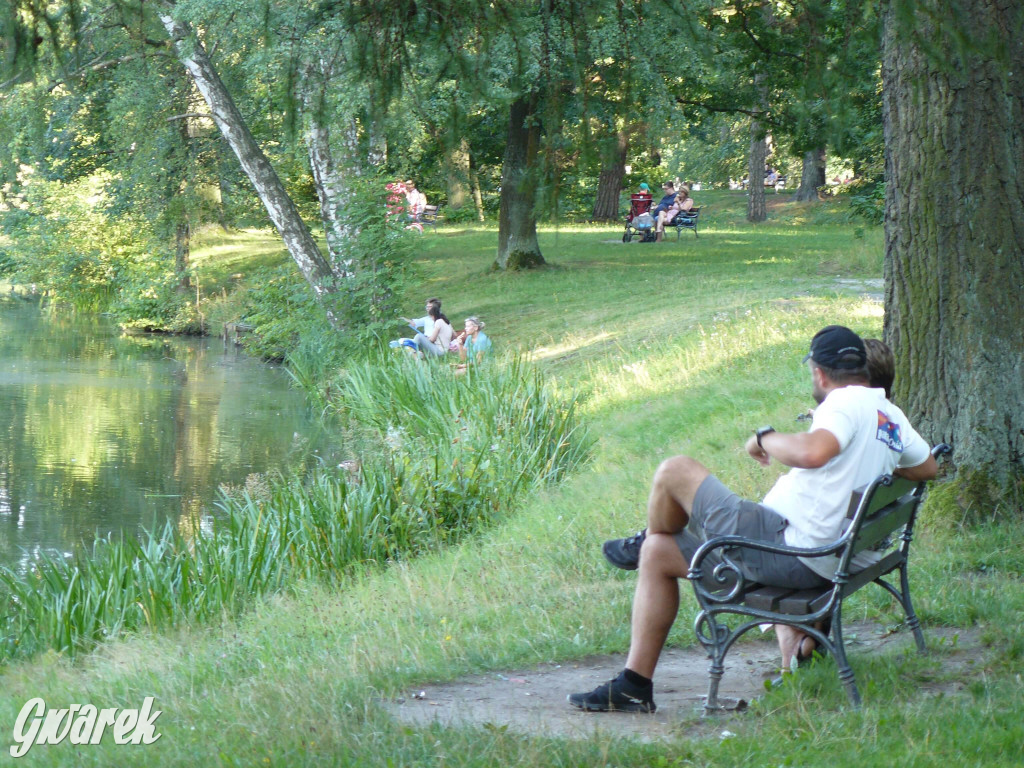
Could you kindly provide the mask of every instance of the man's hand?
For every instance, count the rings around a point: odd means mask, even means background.
[[[758,443],[756,435],[750,437],[747,442],[745,447],[748,454],[762,465],[768,466],[770,462],[770,457]]]

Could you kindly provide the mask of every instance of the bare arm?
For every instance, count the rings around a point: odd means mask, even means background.
[[[921,464],[913,467],[903,468],[896,468],[894,474],[912,481],[919,482],[933,479],[937,475],[938,467],[937,462],[933,456],[929,456],[927,460]]]
[[[746,449],[749,454],[760,463],[767,466],[772,457],[785,466],[808,469],[819,468],[841,452],[841,447],[836,437],[827,429],[818,429],[810,432],[793,434],[773,432],[764,435],[759,447],[755,436],[747,440]]]

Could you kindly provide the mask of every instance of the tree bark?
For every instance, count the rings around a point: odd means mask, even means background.
[[[767,147],[765,133],[758,119],[751,119],[751,141],[748,162],[748,195],[747,220],[751,222],[762,222],[766,220],[766,207],[764,185],[766,154]]]
[[[187,213],[184,213],[175,226],[175,269],[178,276],[178,284],[177,288],[179,292],[189,291],[192,287],[188,271],[190,263],[190,242],[192,229]]]
[[[351,260],[346,257],[346,246],[356,234],[352,227],[346,222],[342,214],[351,200],[351,193],[341,164],[337,160],[332,142],[331,122],[326,104],[326,90],[333,73],[329,62],[322,60],[305,66],[301,96],[305,113],[306,137],[311,170],[317,194],[333,274],[340,279],[351,275]],[[358,149],[358,127],[354,119],[334,115],[334,123],[339,124],[342,131],[343,157],[356,157]]]
[[[537,98],[533,97],[519,97],[511,104],[508,139],[503,163],[499,226],[498,252],[494,265],[495,270],[515,270],[539,266],[545,263],[537,240],[535,211],[537,158],[540,129],[535,116]]]
[[[470,154],[470,166],[469,170],[470,176],[470,183],[475,207],[477,215],[477,220],[482,224],[485,220],[485,213],[483,205],[482,191],[480,185],[478,172],[473,161],[473,156]]]
[[[330,265],[321,252],[272,166],[256,142],[199,40],[192,33],[188,25],[162,12],[160,19],[173,44],[179,59],[186,68],[209,106],[214,120],[252,183],[293,259],[319,299],[337,290]]]
[[[818,191],[826,182],[826,151],[824,147],[803,153],[803,158],[801,179],[799,187],[791,197],[792,202],[814,202],[819,200]]]
[[[628,137],[625,131],[618,131],[614,152],[605,157],[603,166],[599,176],[597,190],[591,220],[600,221],[608,221],[620,219],[620,199],[625,173],[625,168],[628,150]]]
[[[1021,478],[1024,453],[1024,224],[1024,43],[1019,33],[1024,21],[1024,5],[1000,0],[973,0],[968,8],[947,0],[921,2],[912,31],[891,1],[884,10],[883,107],[886,146],[885,279],[885,337],[897,354],[896,398],[927,440],[953,444],[955,464],[966,488],[986,488],[984,495],[971,491],[974,501],[991,499],[1015,477]],[[965,37],[943,39],[943,31],[955,29]],[[942,61],[929,51],[942,51]]]
[[[470,176],[470,148],[468,140],[462,138],[458,144],[448,149],[446,155],[447,207],[453,211],[460,210],[466,203],[469,197],[468,188]]]

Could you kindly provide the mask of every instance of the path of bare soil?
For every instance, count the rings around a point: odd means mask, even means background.
[[[653,696],[658,708],[654,715],[615,713],[584,713],[571,708],[566,701],[567,693],[588,690],[619,673],[625,661],[622,655],[592,657],[563,664],[547,664],[532,668],[483,675],[409,691],[404,698],[381,702],[397,719],[412,725],[441,724],[504,727],[522,734],[585,738],[601,732],[645,740],[656,740],[678,735],[682,728],[691,736],[719,734],[727,725],[729,718],[701,718],[702,704],[706,693],[708,661],[701,648],[665,650],[659,663]],[[722,696],[749,702],[765,692],[765,682],[777,674],[778,652],[772,632],[761,639],[736,646],[730,652],[720,690]],[[878,624],[853,624],[846,627],[847,648],[856,673],[858,656],[913,643],[908,631],[895,634]],[[930,645],[956,638],[951,655],[944,659],[944,665],[968,664],[977,659],[978,633],[952,629],[926,630],[927,639]]]

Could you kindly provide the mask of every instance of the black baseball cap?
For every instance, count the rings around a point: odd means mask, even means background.
[[[837,369],[855,369],[864,366],[867,360],[865,346],[862,339],[850,329],[840,325],[830,325],[820,330],[812,339],[809,352],[804,358],[804,362],[811,360],[823,367]]]

